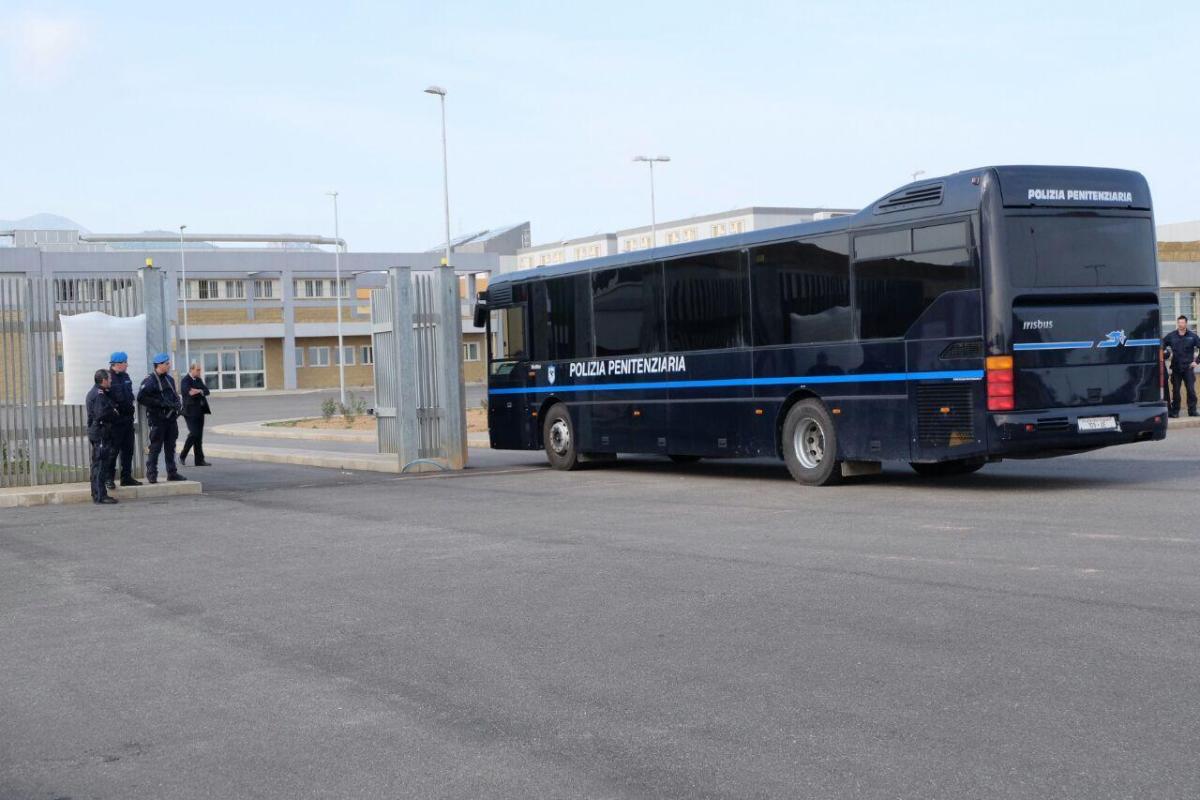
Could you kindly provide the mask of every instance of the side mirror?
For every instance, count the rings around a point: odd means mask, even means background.
[[[485,328],[487,321],[488,311],[486,295],[486,291],[478,293],[476,302],[473,313],[473,323],[476,328]]]

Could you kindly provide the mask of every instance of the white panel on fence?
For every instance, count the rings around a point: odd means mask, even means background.
[[[88,392],[94,384],[94,373],[99,369],[108,367],[111,353],[123,350],[128,356],[131,377],[135,383],[139,382],[148,362],[146,347],[146,318],[144,314],[132,317],[116,317],[100,312],[90,312],[76,315],[60,315],[62,338],[64,382],[63,405],[83,405]]]

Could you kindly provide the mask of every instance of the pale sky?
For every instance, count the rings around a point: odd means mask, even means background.
[[[918,168],[930,176],[996,163],[1080,164],[1138,169],[1150,179],[1159,224],[1200,218],[1200,163],[1197,159],[1200,4],[1179,2],[718,2],[210,2],[201,4],[0,0],[0,220],[51,211],[103,233],[188,226],[193,232],[333,232],[328,190],[340,191],[342,233],[354,251],[424,250],[442,240],[440,125],[436,98],[421,91],[433,82],[447,89],[452,229],[455,234],[529,219],[535,244],[649,223],[647,167],[629,161],[636,154],[668,154],[673,162],[656,169],[659,220],[755,205],[862,207],[901,184]]]

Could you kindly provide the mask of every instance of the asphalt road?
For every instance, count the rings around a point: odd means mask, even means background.
[[[975,476],[933,483],[900,469],[832,489],[804,489],[778,465],[705,463],[686,468],[645,458],[573,473],[550,472],[535,454],[473,453],[485,467],[458,476],[405,478],[223,462],[203,473],[206,495],[105,508],[57,507],[11,511],[0,517],[0,798],[717,798],[1191,798],[1200,795],[1200,536],[1195,527],[1200,431],[1182,431],[1167,440],[1052,461],[994,464]]]
[[[213,413],[208,422],[209,425],[262,420],[321,416],[321,403],[327,398],[339,399],[339,392],[337,388],[289,393],[248,394],[229,394],[215,393],[209,397]],[[481,384],[467,384],[464,388],[468,407],[478,406],[484,395],[485,387]],[[374,406],[374,389],[370,387],[348,387],[347,393],[362,397],[368,407]]]

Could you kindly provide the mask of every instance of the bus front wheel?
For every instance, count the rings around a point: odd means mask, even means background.
[[[579,466],[580,461],[575,434],[569,413],[565,405],[559,403],[552,406],[545,415],[543,422],[543,439],[546,453],[550,464],[555,470],[574,470]]]
[[[783,424],[781,448],[789,471],[795,480],[806,485],[823,486],[838,483],[842,477],[839,461],[836,434],[832,418],[821,402],[810,399],[799,402],[790,409]]]

